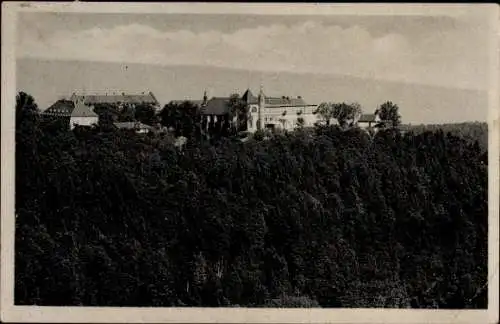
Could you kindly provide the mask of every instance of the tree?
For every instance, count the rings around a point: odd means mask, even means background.
[[[315,113],[319,114],[321,118],[325,123],[328,126],[333,118],[337,120],[339,125],[343,128],[352,127],[362,114],[361,106],[357,103],[352,103],[350,104],[342,102],[343,103],[323,103],[319,105]]]
[[[182,113],[179,108],[178,104],[171,103],[167,103],[159,113],[158,116],[160,119],[160,123],[164,126],[170,128],[172,128],[177,131],[179,127],[181,118],[182,117]]]
[[[25,92],[19,92],[16,98],[16,126],[22,126],[26,122],[35,122],[38,118],[39,109],[33,97]]]
[[[334,105],[333,103],[323,102],[317,108],[314,113],[314,114],[318,114],[320,118],[327,126],[331,124],[331,119],[334,118]]]
[[[398,127],[401,123],[401,117],[399,113],[399,107],[395,104],[390,101],[387,101],[380,106],[377,110],[376,113],[381,121],[376,126],[380,128],[385,128],[389,127],[394,128]]]
[[[30,95],[24,92],[19,92],[16,97],[16,105],[15,110],[16,114],[15,127],[15,148],[16,170],[15,174],[16,178],[16,206],[18,206],[17,201],[24,200],[27,193],[37,189],[30,184],[37,180],[29,176],[36,167],[33,163],[38,159],[38,145],[41,135],[39,110],[34,98]],[[24,175],[28,178],[23,178]]]
[[[248,107],[246,103],[242,100],[238,94],[232,94],[229,99],[227,104],[229,109],[229,117],[232,124],[234,117],[236,117],[236,124],[232,126],[236,132],[243,131],[247,130],[247,121]]]
[[[155,125],[157,121],[155,109],[152,105],[148,104],[140,104],[135,107],[135,120],[148,125]]]
[[[303,117],[298,117],[297,120],[297,127],[299,128],[303,128],[305,124],[305,121]]]
[[[333,105],[333,116],[338,122],[340,126],[344,128],[349,127],[355,126],[354,125],[361,115],[362,111],[361,106],[357,103],[350,103],[352,104],[344,103],[338,103]]]
[[[189,101],[186,101],[180,104],[169,103],[160,111],[159,116],[162,125],[170,128],[173,128],[176,136],[184,136],[190,139],[201,135],[201,114],[198,106]]]
[[[118,121],[121,122],[133,122],[137,119],[135,118],[136,114],[136,107],[131,105],[124,105],[124,106],[118,116]]]
[[[112,131],[114,128],[114,123],[116,116],[116,115],[113,111],[104,109],[98,113],[99,118],[98,121],[98,126],[101,130],[106,131]]]

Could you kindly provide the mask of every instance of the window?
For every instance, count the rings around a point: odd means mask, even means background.
[[[254,106],[252,109],[252,112],[257,112],[257,107]]]

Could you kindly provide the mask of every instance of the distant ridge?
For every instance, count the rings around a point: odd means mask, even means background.
[[[444,85],[432,85],[414,82],[409,82],[402,80],[394,80],[379,78],[370,78],[343,74],[322,72],[314,73],[289,70],[277,71],[253,70],[243,68],[239,68],[220,66],[215,65],[185,64],[166,65],[160,64],[155,65],[144,63],[135,63],[123,62],[123,63],[107,61],[82,61],[71,59],[59,59],[60,62],[74,63],[107,64],[120,65],[129,68],[133,66],[142,66],[162,68],[194,69],[208,69],[227,70],[236,72],[256,74],[289,74],[294,75],[328,77],[343,78],[357,80],[372,81],[397,84],[415,85],[425,87],[439,88],[469,91],[485,91],[487,90],[464,88],[451,87]],[[37,61],[51,63],[56,61],[40,58],[22,58],[17,61],[26,60]]]

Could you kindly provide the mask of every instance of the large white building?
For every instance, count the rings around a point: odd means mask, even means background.
[[[293,98],[284,96],[280,97],[266,97],[261,87],[258,97],[254,96],[248,89],[242,97],[249,107],[249,111],[247,123],[248,131],[255,131],[260,128],[263,129],[279,129],[292,130],[296,128],[300,125],[305,126],[313,126],[318,120],[318,116],[314,113],[318,105],[307,104],[300,96]]]

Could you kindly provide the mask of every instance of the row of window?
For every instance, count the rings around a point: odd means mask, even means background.
[[[269,126],[270,125],[277,125],[281,127],[288,128],[293,128],[297,126],[299,122],[299,119],[291,120],[281,120],[283,121],[275,120],[271,120],[273,119],[267,120],[267,117],[264,124]],[[248,122],[248,127],[253,129],[254,125],[254,121],[250,119]],[[303,121],[303,126],[310,126],[314,124],[309,122],[308,122],[304,119],[302,119]],[[265,123],[268,122],[270,123]]]
[[[314,113],[312,112],[316,109],[306,109],[302,108],[283,110],[266,108],[265,107],[264,112],[265,114],[282,115],[283,113],[288,114],[297,114]],[[253,112],[251,113],[255,113],[259,112],[257,107],[253,107],[251,111]]]

